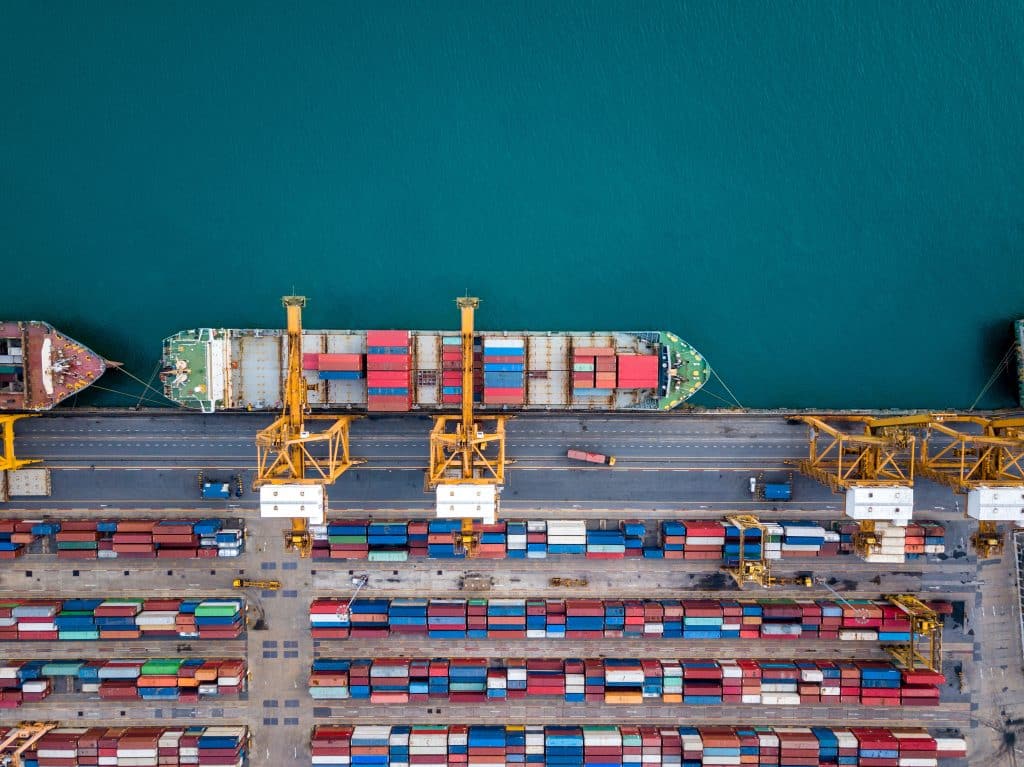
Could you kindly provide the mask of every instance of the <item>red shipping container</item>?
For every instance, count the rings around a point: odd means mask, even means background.
[[[410,373],[407,371],[391,371],[375,370],[369,372],[367,378],[367,386],[371,388],[394,388],[409,387],[410,383]]]
[[[585,357],[614,356],[614,349],[610,347],[589,347],[580,346],[572,348],[574,356]]]
[[[366,359],[366,367],[368,374],[373,371],[389,371],[410,370],[410,358],[408,354],[399,355],[367,354]]]
[[[618,374],[619,386],[627,388],[646,388],[656,386],[658,382],[659,360],[658,356],[652,355],[618,355]]]
[[[366,333],[366,339],[367,347],[405,347],[409,345],[410,339],[410,332],[407,330],[368,330]]]
[[[318,355],[318,369],[326,371],[358,371],[362,370],[362,354],[322,353]]]
[[[302,357],[303,361],[302,365],[304,370],[314,371],[318,369],[319,359],[319,353],[303,353]]]
[[[409,396],[405,395],[372,395],[368,396],[367,409],[371,411],[382,412],[408,412],[411,408],[411,400]]]

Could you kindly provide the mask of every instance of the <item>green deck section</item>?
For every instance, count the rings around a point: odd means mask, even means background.
[[[1024,407],[1024,319],[1017,319],[1014,324],[1017,363],[1018,379],[1018,401],[1021,407]]]
[[[676,408],[695,394],[707,381],[710,376],[710,367],[702,355],[693,347],[670,332],[661,331],[661,341],[670,361],[668,372],[668,386],[666,394],[658,400],[658,410],[670,410]],[[663,369],[662,375],[666,375]]]
[[[211,330],[206,329],[199,331],[183,331],[163,341],[163,366],[166,372],[164,383],[164,395],[186,407],[210,411],[214,406],[207,394],[209,386],[207,365],[209,345],[212,335]],[[181,384],[175,381],[182,375],[186,376]]]

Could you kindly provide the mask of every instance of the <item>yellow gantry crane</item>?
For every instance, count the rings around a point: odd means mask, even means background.
[[[473,521],[477,518],[492,523],[496,518],[499,493],[504,484],[505,458],[505,423],[508,417],[501,415],[476,416],[473,409],[474,368],[474,313],[480,302],[478,298],[466,296],[455,299],[461,315],[462,398],[460,415],[438,415],[430,435],[430,452],[425,484],[427,491],[436,491],[436,516],[462,519],[461,531],[456,535],[456,544],[472,558],[479,543],[479,536],[473,531]]]
[[[856,508],[870,508],[872,494],[883,494],[885,486],[902,486],[910,498],[901,500],[906,509],[911,509],[914,473],[950,487],[954,492],[967,496],[966,515],[978,521],[978,528],[971,538],[971,544],[981,559],[1002,554],[1005,536],[997,529],[997,522],[1008,521],[1024,526],[1024,417],[990,419],[950,413],[935,413],[881,418],[854,416],[834,420],[858,421],[864,424],[864,434],[849,434],[827,424],[821,419],[809,416],[796,417],[812,427],[810,458],[797,464],[801,471],[836,490],[847,489],[847,513],[851,510],[850,491],[860,489],[863,503]],[[861,530],[854,544],[861,555],[872,552],[877,544],[872,519],[861,518]],[[917,441],[913,431],[924,431],[915,455]],[[886,509],[888,499],[879,498],[878,509]],[[829,438],[822,445],[817,439],[823,433]]]
[[[1003,521],[1024,524],[1024,417],[989,419],[973,416],[932,416],[923,425],[926,430],[920,452],[918,468],[919,473],[967,497],[966,514],[978,521],[978,527],[971,537],[971,545],[982,559],[1003,554],[1005,535],[998,530],[997,523]]]
[[[941,674],[942,632],[942,622],[937,613],[916,597],[906,594],[885,596],[888,602],[902,611],[907,617],[910,623],[909,639],[905,642],[881,647],[886,652],[905,668],[912,671],[924,668]]]
[[[14,471],[28,465],[39,462],[39,460],[23,459],[18,459],[15,454],[15,445],[14,426],[15,422],[21,419],[35,417],[35,414],[1,414],[0,419],[0,471]]]
[[[800,415],[793,418],[811,427],[808,459],[793,462],[801,472],[829,487],[835,492],[846,491],[846,514],[859,522],[860,530],[854,536],[854,547],[862,557],[879,550],[880,542],[874,524],[881,519],[904,525],[911,518],[913,506],[915,436],[903,425],[865,416],[830,416],[827,423],[822,417]],[[850,431],[839,428],[835,422],[856,424],[862,427],[860,431]]]
[[[11,767],[23,767],[24,762],[22,756],[28,750],[48,732],[59,726],[59,722],[22,722],[12,727],[0,741],[0,764]]]
[[[726,521],[740,531],[740,539],[738,563],[734,566],[723,566],[722,570],[729,574],[742,590],[747,583],[755,583],[764,588],[786,585],[813,586],[813,578],[809,576],[779,577],[773,575],[771,571],[771,560],[766,557],[766,546],[769,528],[755,516],[747,514],[726,515]],[[745,549],[746,531],[757,530],[761,533],[759,559],[747,559]]]
[[[253,486],[260,489],[261,517],[291,518],[291,529],[285,532],[285,547],[304,557],[310,556],[313,545],[308,525],[325,523],[327,502],[325,486],[332,483],[352,466],[362,462],[351,459],[349,448],[349,426],[358,416],[311,414],[307,399],[307,386],[302,375],[302,310],[307,302],[305,296],[283,296],[282,302],[286,310],[288,350],[283,414],[256,435],[257,475]],[[319,431],[309,429],[312,424],[327,426]]]

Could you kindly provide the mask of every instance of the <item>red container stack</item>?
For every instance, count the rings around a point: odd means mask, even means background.
[[[406,412],[412,408],[411,383],[412,360],[409,331],[393,330],[369,330],[367,334],[367,410],[379,412]]]
[[[615,388],[616,380],[616,360],[614,349],[610,347],[585,347],[581,346],[573,348],[573,390],[598,390],[609,391]]]
[[[618,387],[634,389],[645,388],[657,388],[659,375],[659,357],[654,355],[618,355]]]

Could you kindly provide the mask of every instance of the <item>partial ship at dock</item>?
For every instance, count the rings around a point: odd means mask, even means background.
[[[477,331],[474,335],[473,400],[482,411],[667,411],[682,405],[707,382],[711,370],[702,354],[674,334],[666,331],[542,332]],[[304,330],[302,340],[303,371],[311,408],[390,412],[456,410],[462,403],[462,355],[459,331],[357,330]],[[281,329],[203,329],[182,331],[164,340],[161,377],[165,396],[179,405],[209,413],[218,410],[268,410],[281,408],[288,351],[287,333]]]
[[[85,346],[63,334],[47,323],[36,321],[0,321],[0,411],[44,411],[52,408],[62,401],[80,392],[95,382],[111,363]]]

